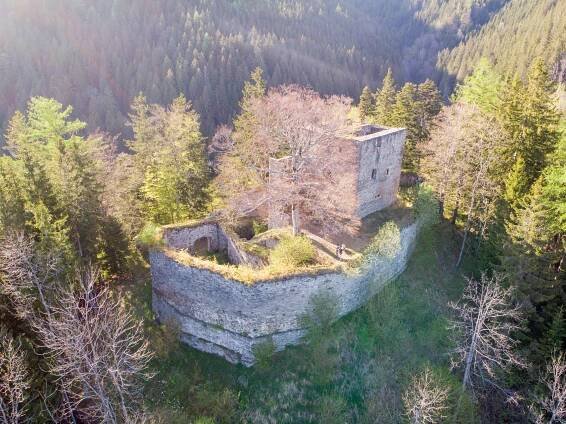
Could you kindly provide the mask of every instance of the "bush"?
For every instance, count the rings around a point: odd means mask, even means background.
[[[368,258],[377,256],[384,257],[391,259],[395,257],[399,251],[401,246],[400,231],[397,225],[393,221],[388,221],[382,226],[374,237],[372,241],[366,249],[364,255]]]
[[[271,363],[273,356],[276,352],[276,348],[275,344],[271,338],[267,340],[258,344],[253,347],[253,351],[256,361],[257,366],[262,369],[266,369]]]
[[[426,228],[438,223],[439,219],[439,204],[431,188],[425,185],[419,185],[414,204],[414,209],[416,217],[421,221],[421,225]]]
[[[148,248],[157,247],[163,245],[163,235],[161,227],[154,223],[150,222],[145,224],[145,225],[135,239],[137,245],[141,247]]]
[[[270,263],[274,266],[292,269],[312,263],[315,256],[315,249],[310,239],[304,236],[295,236],[293,237],[284,237],[279,243],[271,252],[270,257]]]
[[[254,236],[256,236],[265,232],[268,230],[268,225],[263,222],[255,220],[252,223],[253,230]]]

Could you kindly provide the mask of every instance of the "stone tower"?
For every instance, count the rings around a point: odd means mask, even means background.
[[[357,151],[358,164],[357,173],[357,179],[355,187],[357,200],[356,217],[362,218],[387,207],[395,202],[399,186],[404,146],[407,130],[394,128],[387,129],[371,125],[363,125],[351,140]]]

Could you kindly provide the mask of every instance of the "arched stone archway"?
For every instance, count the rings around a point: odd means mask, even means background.
[[[194,242],[192,250],[193,250],[193,254],[197,256],[205,256],[210,252],[211,248],[211,238],[209,237],[201,237]]]

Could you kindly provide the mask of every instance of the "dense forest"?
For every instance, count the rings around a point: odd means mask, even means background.
[[[31,96],[46,96],[74,106],[78,117],[87,122],[90,132],[98,129],[115,134],[132,135],[125,125],[130,103],[142,91],[150,102],[166,105],[182,92],[201,116],[204,135],[211,135],[218,124],[228,123],[236,111],[243,83],[256,66],[262,67],[269,86],[292,82],[309,86],[324,94],[337,93],[356,97],[366,84],[375,90],[390,66],[399,81],[423,82],[428,77],[440,83],[444,95],[449,95],[454,85],[454,77],[462,78],[479,57],[488,52],[508,67],[517,65],[522,72],[534,55],[543,54],[552,65],[564,47],[564,3],[555,1],[453,0],[447,2],[415,0],[386,0],[300,1],[296,0],[190,1],[162,0],[133,3],[121,0],[73,1],[6,0],[0,18],[0,127],[4,127],[15,109],[22,110]],[[490,46],[503,36],[507,38],[495,51]],[[501,30],[508,20],[521,27]],[[525,39],[529,42],[528,54],[522,55]],[[539,35],[549,42],[538,43]],[[438,52],[442,57],[437,68]]]
[[[151,0],[52,1],[8,0],[0,17],[0,117],[3,128],[3,149],[0,158],[0,422],[123,423],[500,423],[563,423],[566,419],[566,268],[566,118],[559,99],[564,87],[564,1],[482,0],[205,1]],[[399,190],[399,201],[421,225],[420,235],[406,271],[357,311],[335,322],[328,304],[315,305],[307,321],[306,343],[279,353],[257,351],[258,364],[248,369],[181,345],[176,323],[158,322],[152,310],[148,250],[159,243],[160,226],[216,215],[230,226],[236,197],[265,181],[266,142],[273,128],[301,139],[343,121],[356,125],[362,121],[408,129],[403,168],[408,183]],[[387,231],[379,231],[372,243],[390,248],[395,241]],[[299,203],[305,190],[284,191],[285,200]],[[280,140],[275,153],[290,152],[293,146]],[[256,222],[253,230],[265,231],[266,222]],[[297,119],[277,119],[285,111]],[[391,220],[382,227],[398,230]]]
[[[565,39],[566,3],[559,1],[522,1],[509,1],[502,10],[480,29],[467,37],[454,49],[441,52],[439,58],[439,65],[448,74],[461,80],[468,75],[478,61],[483,57],[489,58],[500,72],[515,73],[525,77],[530,62],[538,56],[547,58],[550,65],[554,65],[552,71],[556,80],[564,81],[566,73],[566,64],[564,63]]]

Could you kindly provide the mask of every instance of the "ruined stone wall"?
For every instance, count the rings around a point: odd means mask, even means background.
[[[357,215],[361,218],[387,207],[395,202],[399,186],[404,145],[406,134],[405,130],[392,129],[381,133],[377,137],[357,142],[358,144],[359,170],[357,186],[358,208]]]
[[[226,248],[226,236],[221,228],[214,222],[204,223],[194,227],[189,227],[169,228],[164,231],[164,242],[171,248],[175,249],[192,251],[193,247],[197,241],[202,238],[208,238],[210,241],[209,250],[222,250]]]
[[[178,250],[184,250],[194,254],[194,246],[197,241],[204,238],[208,240],[208,251],[212,252],[219,251],[225,251],[231,263],[235,265],[244,264],[248,264],[252,266],[260,266],[262,263],[261,259],[248,252],[241,249],[236,240],[238,235],[229,235],[217,222],[206,222],[195,226],[191,226],[175,228],[166,228],[164,231],[164,242],[168,247]]]
[[[416,223],[401,230],[401,247],[395,258],[371,260],[371,267],[355,275],[332,272],[320,275],[297,276],[279,280],[259,283],[249,286],[227,279],[213,272],[182,265],[160,251],[151,251],[150,256],[151,270],[153,281],[153,309],[161,321],[173,320],[179,324],[183,341],[197,349],[219,355],[231,362],[251,365],[254,361],[254,346],[271,339],[278,350],[299,343],[305,331],[301,324],[301,317],[310,312],[312,299],[316,296],[327,294],[336,299],[339,316],[343,316],[363,305],[388,282],[400,274],[405,268],[413,249],[418,227]]]

